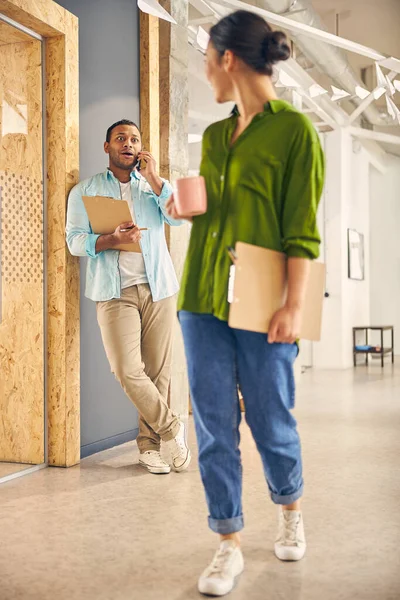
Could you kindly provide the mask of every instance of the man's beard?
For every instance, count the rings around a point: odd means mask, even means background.
[[[132,159],[132,163],[130,164],[120,161],[118,154],[119,153],[110,152],[109,154],[111,162],[118,168],[129,171],[133,171],[137,164],[138,164],[138,160],[137,156],[133,156]]]

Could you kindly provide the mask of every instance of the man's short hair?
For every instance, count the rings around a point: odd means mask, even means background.
[[[124,119],[118,121],[113,124],[107,129],[106,138],[106,142],[109,143],[111,138],[111,134],[113,129],[121,125],[127,125],[136,127],[140,132],[139,128],[136,123],[130,120]]]

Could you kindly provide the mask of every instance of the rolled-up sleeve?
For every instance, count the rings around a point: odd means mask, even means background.
[[[66,239],[69,250],[73,256],[88,256],[95,259],[101,253],[96,253],[96,244],[99,234],[93,234],[87,214],[83,203],[81,186],[79,184],[71,190],[68,199],[66,233]]]
[[[302,119],[298,124],[288,161],[283,185],[284,193],[281,227],[283,246],[285,253],[290,257],[298,257],[312,259],[318,258],[321,240],[317,225],[317,211],[324,184],[324,157],[317,133],[307,119]]]

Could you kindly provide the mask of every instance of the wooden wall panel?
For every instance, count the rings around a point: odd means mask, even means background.
[[[144,148],[152,153],[156,160],[158,165],[160,161],[160,114],[159,91],[159,22],[158,18],[144,13],[140,10],[140,126],[142,134],[142,139]]]
[[[51,466],[70,466],[79,462],[80,452],[79,393],[80,389],[79,376],[80,363],[79,348],[79,261],[69,255],[65,242],[66,203],[68,191],[79,180],[79,160],[78,51],[78,19],[51,0],[0,0],[0,11],[14,20],[44,36],[46,46],[47,158],[48,172],[47,177],[48,233],[48,268],[47,272],[48,292],[47,322],[48,326],[48,461]]]
[[[79,315],[79,260],[71,256],[65,244],[66,200],[69,191],[78,179],[79,144],[78,131],[78,77],[77,62],[66,60],[71,56],[77,56],[77,30],[71,21],[69,35],[48,39],[46,52],[47,80],[46,95],[47,99],[48,181],[48,342],[48,397],[49,465],[70,466],[80,461],[80,422],[79,418],[80,378]],[[65,148],[66,152],[60,152],[60,148]]]
[[[66,10],[52,0],[0,0],[0,13],[2,13],[19,23],[46,37],[53,36],[65,32],[65,15],[68,14]]]
[[[0,326],[0,460],[4,461],[37,464],[44,462],[44,350],[43,243],[42,112],[41,45],[38,41],[2,45],[0,56],[0,152],[2,291],[2,312]]]

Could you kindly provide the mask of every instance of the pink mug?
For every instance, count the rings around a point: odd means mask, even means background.
[[[205,180],[203,176],[195,176],[182,178],[176,180],[176,188],[174,192],[174,198],[175,204],[179,217],[186,218],[192,217],[198,215],[204,214],[207,209],[207,198]]]

